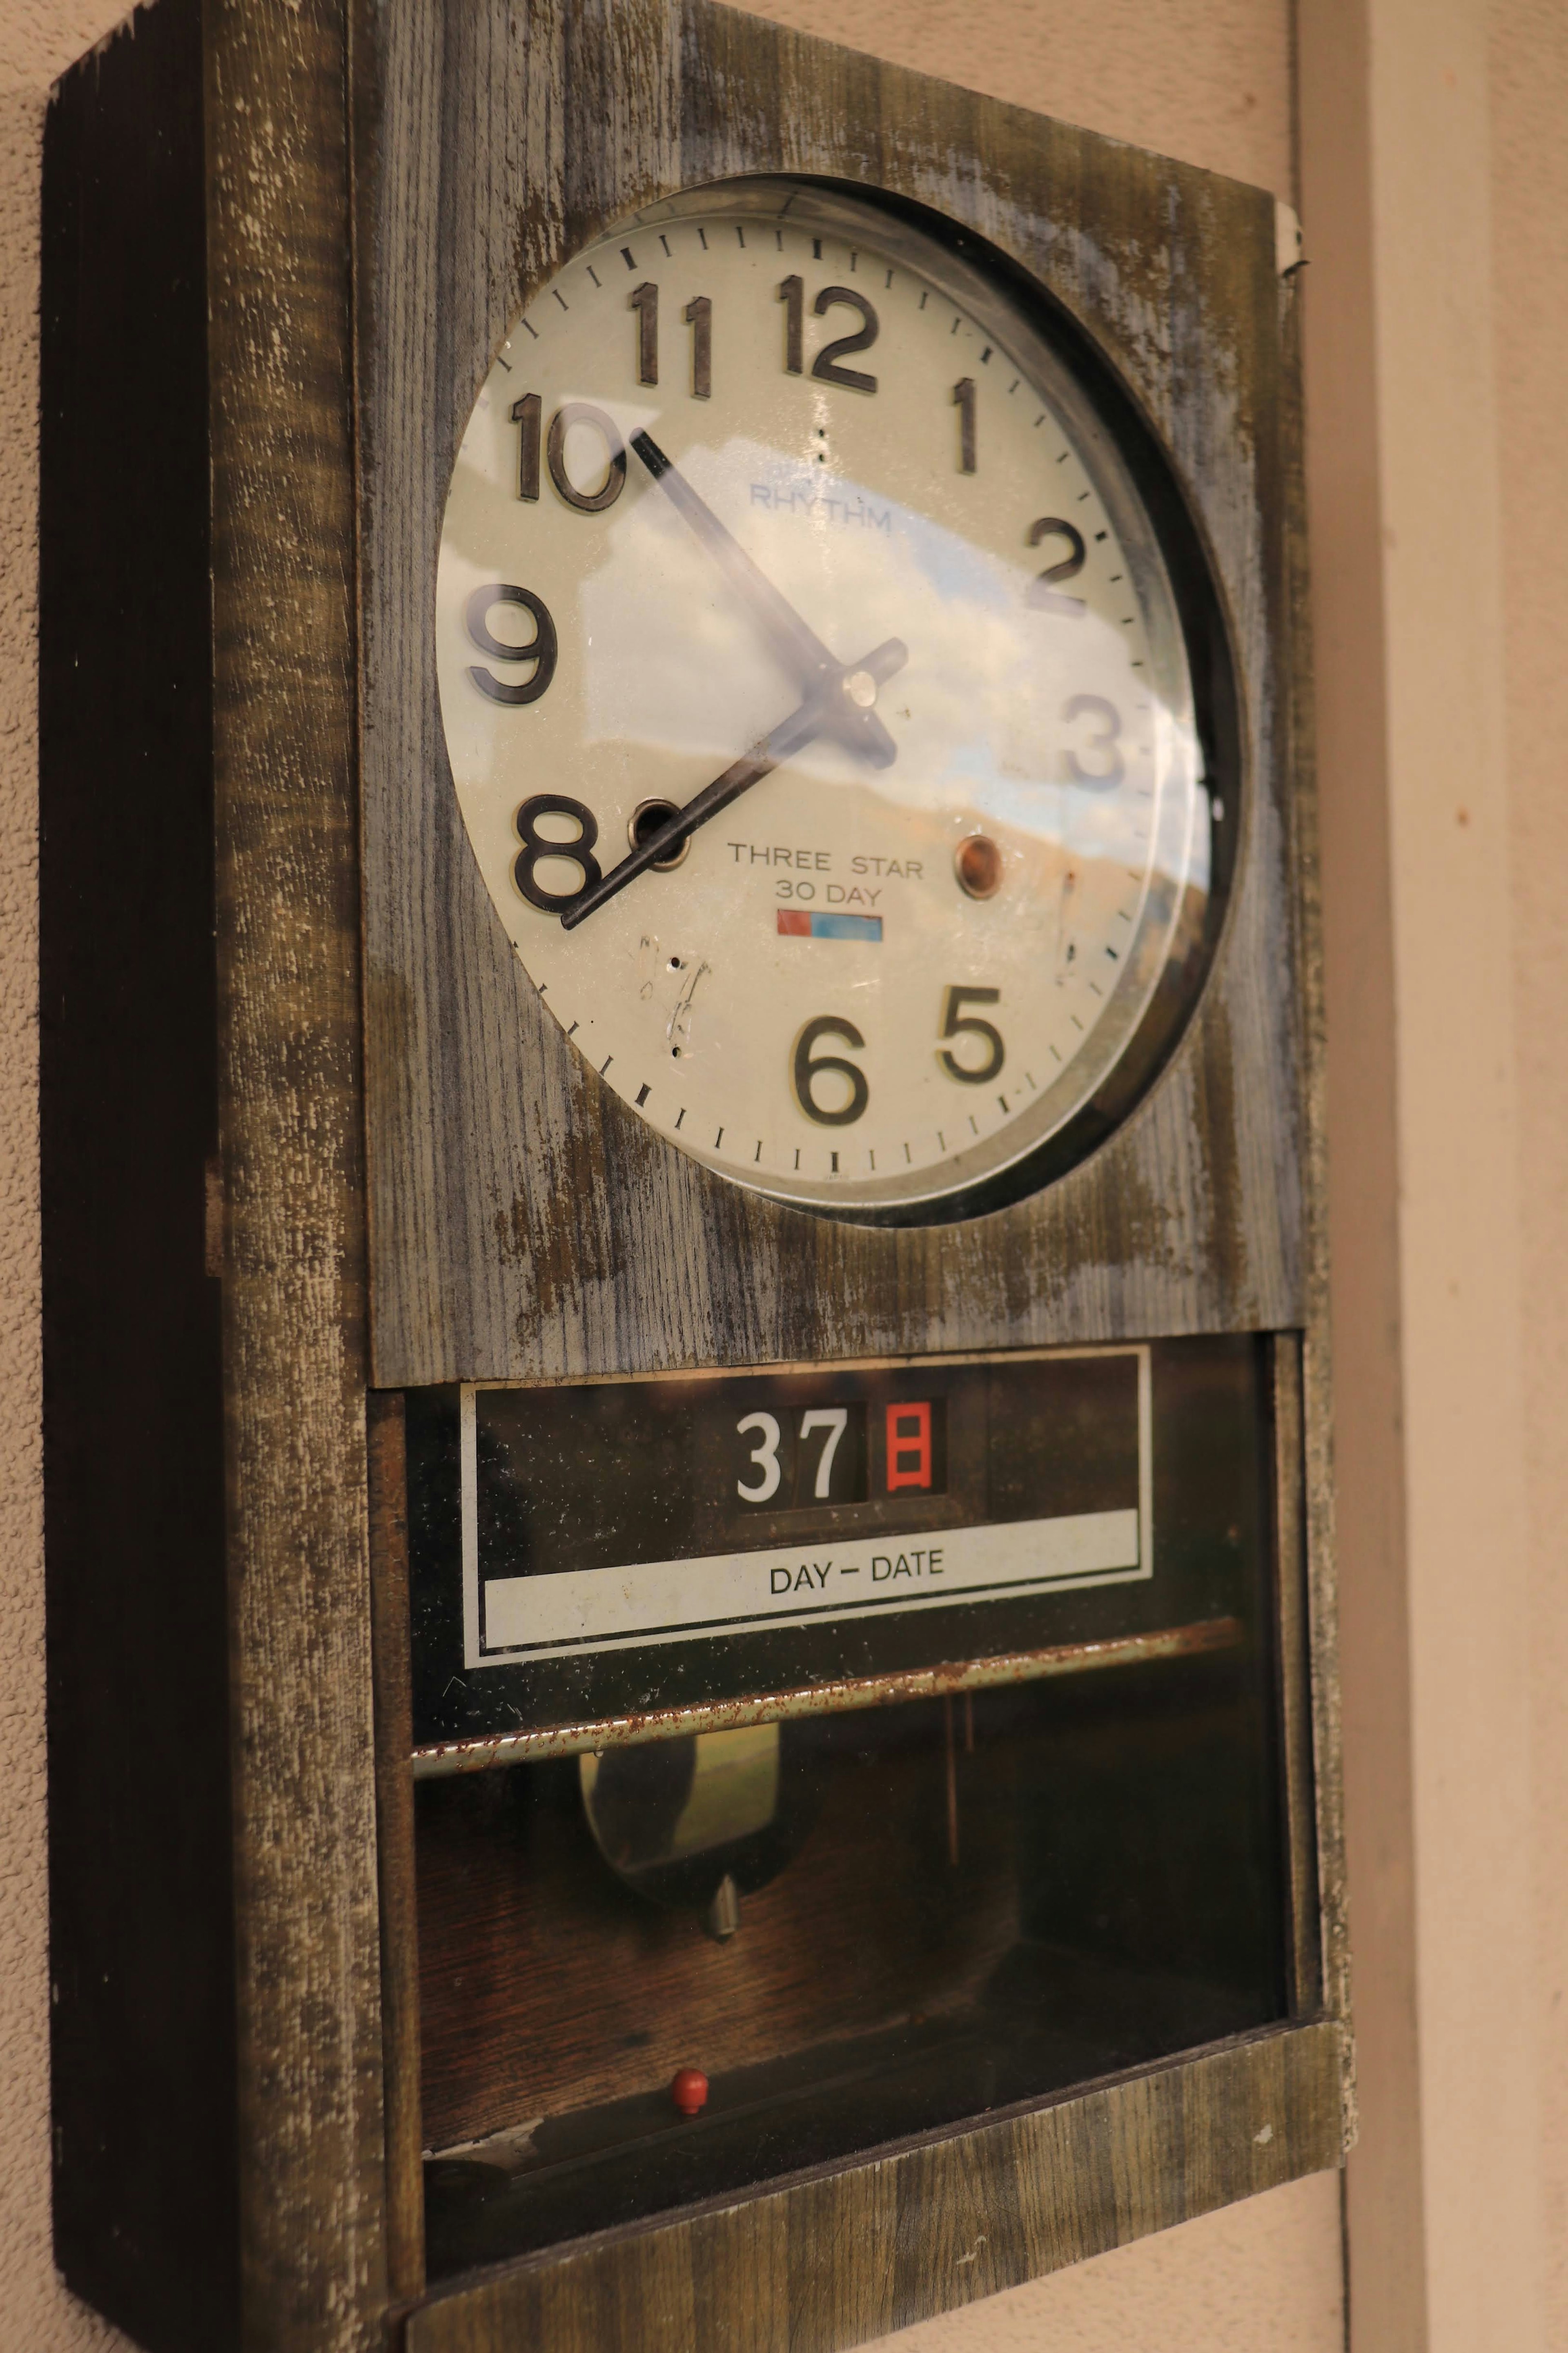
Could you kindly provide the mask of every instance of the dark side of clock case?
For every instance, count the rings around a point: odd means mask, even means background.
[[[378,13],[358,128],[366,1043],[374,1374],[384,1385],[535,1378],[1300,1325],[1305,1315],[1300,807],[1290,793],[1293,696],[1282,658],[1292,586],[1282,497],[1287,419],[1273,199],[1198,172],[841,52],[826,83],[820,46],[725,10],[633,5],[613,15],[479,0],[479,5]],[[456,448],[497,348],[534,290],[602,230],[678,190],[758,173],[810,174],[916,209],[926,227],[1035,284],[1045,324],[1079,340],[1158,448],[1190,542],[1207,554],[1202,601],[1217,676],[1198,682],[1217,714],[1219,762],[1239,783],[1239,839],[1224,931],[1204,998],[1162,1074],[1122,1125],[1066,1176],[993,1214],[890,1229],[791,1210],[722,1179],[663,1141],[605,1088],[545,1010],[504,934],[463,831],[437,699],[432,582]]]

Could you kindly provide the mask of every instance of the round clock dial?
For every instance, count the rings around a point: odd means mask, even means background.
[[[861,1214],[930,1214],[1078,1134],[1086,1150],[1166,1049],[1201,977],[1217,807],[1206,783],[1181,620],[1157,536],[1114,438],[1069,367],[1000,288],[900,219],[800,185],[758,182],[662,205],[582,255],[538,294],[500,350],[463,438],[447,507],[437,590],[437,669],[446,741],[467,830],[493,902],[542,1000],[604,1082],[662,1135],[728,1176],[792,1201]]]

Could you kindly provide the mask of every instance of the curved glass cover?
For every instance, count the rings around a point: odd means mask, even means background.
[[[777,180],[712,189],[656,208],[582,254],[538,294],[499,353],[464,436],[447,501],[437,590],[439,684],[447,742],[467,830],[495,907],[543,1001],[604,1082],[665,1138],[733,1180],[818,1209],[926,1215],[1037,1152],[1140,1060],[1152,1067],[1201,979],[1213,824],[1182,625],[1158,538],[1125,459],[1072,372],[1005,290],[906,223],[842,196]]]

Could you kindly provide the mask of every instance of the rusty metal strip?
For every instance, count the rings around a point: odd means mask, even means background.
[[[1152,1632],[942,1664],[914,1671],[825,1683],[781,1692],[494,1736],[415,1749],[412,1760],[415,1779],[432,1778],[693,1734],[900,1704],[1095,1670],[1198,1655],[1240,1647],[1245,1631],[1237,1620],[1227,1617]]]

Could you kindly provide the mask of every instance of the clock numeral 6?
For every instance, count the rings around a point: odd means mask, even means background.
[[[995,1005],[1001,997],[998,988],[949,985],[944,993],[941,1037],[945,1039],[969,1035],[985,1040],[986,1057],[978,1066],[962,1061],[946,1046],[936,1049],[944,1070],[951,1078],[965,1084],[984,1084],[994,1079],[1003,1068],[1005,1050],[1002,1036],[992,1022],[963,1009],[966,1004]]]
[[[791,1060],[792,1084],[796,1102],[804,1113],[816,1124],[833,1127],[847,1126],[859,1119],[867,1108],[870,1092],[862,1069],[840,1056],[813,1053],[819,1040],[832,1036],[857,1050],[864,1050],[864,1036],[855,1025],[842,1017],[820,1016],[806,1021],[795,1039]],[[815,1090],[819,1081],[829,1072],[849,1082],[849,1100],[840,1107],[827,1107],[817,1101]]]
[[[464,616],[468,635],[475,646],[495,661],[510,664],[531,663],[533,675],[516,684],[502,682],[479,666],[470,666],[468,675],[479,691],[492,702],[515,707],[537,701],[547,690],[555,673],[558,653],[557,633],[551,613],[542,598],[530,590],[512,584],[493,584],[476,589],[468,599]],[[521,607],[533,617],[534,636],[528,644],[519,645],[497,638],[488,626],[489,612],[502,604]]]
[[[595,815],[582,802],[563,795],[542,794],[529,797],[517,811],[514,828],[523,847],[514,863],[514,878],[520,892],[531,904],[546,913],[560,913],[601,880],[602,869],[591,853],[599,835]],[[537,867],[545,859],[566,860],[579,868],[583,879],[576,889],[565,892],[547,891],[537,879]],[[577,826],[576,836],[563,839],[541,833],[539,819],[551,816],[567,818]]]

